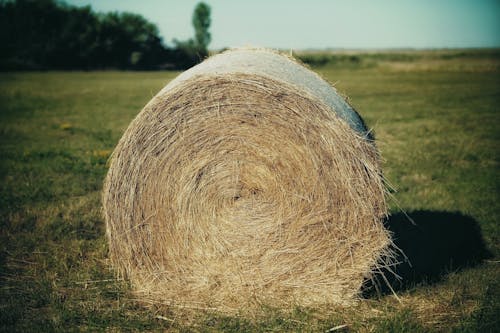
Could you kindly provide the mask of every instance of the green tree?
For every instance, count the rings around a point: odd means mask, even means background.
[[[172,59],[178,68],[185,69],[195,65],[208,56],[208,45],[211,40],[211,36],[209,29],[211,22],[210,14],[211,10],[207,4],[200,2],[195,7],[192,18],[192,22],[195,32],[195,36],[185,41],[181,41],[174,39],[175,48],[172,52]]]
[[[209,6],[203,2],[197,4],[193,13],[192,21],[195,31],[195,45],[199,52],[202,57],[208,55],[208,45],[211,40],[211,35],[209,29],[211,23],[211,19],[210,14],[211,14],[211,10]]]
[[[116,12],[101,14],[94,13],[90,6],[78,7],[66,4],[57,0],[0,0],[0,70],[33,69],[92,69],[96,68],[149,69],[157,68],[164,63],[172,60],[172,51],[163,45],[157,27],[138,14]]]

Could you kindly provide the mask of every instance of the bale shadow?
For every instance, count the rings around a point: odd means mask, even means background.
[[[392,232],[394,244],[404,253],[397,253],[395,266],[381,269],[380,273],[365,281],[362,291],[364,297],[372,297],[378,295],[383,295],[391,292],[389,285],[396,291],[406,290],[420,283],[434,283],[440,281],[447,273],[476,265],[485,259],[493,257],[491,252],[486,248],[478,222],[471,217],[457,212],[431,211],[419,210],[407,214],[399,213],[389,216],[385,223],[386,228]]]

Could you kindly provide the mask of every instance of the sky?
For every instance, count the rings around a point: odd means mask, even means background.
[[[359,49],[500,47],[500,0],[299,0],[204,0],[212,9],[212,24],[210,30],[213,37],[209,49],[219,49],[224,47],[255,46],[285,49],[321,49],[332,48]],[[67,3],[79,6],[90,5],[96,12],[127,11],[140,14],[157,25],[165,43],[172,46],[172,39],[185,40],[191,38],[194,34],[191,19],[193,11],[199,0],[66,0]]]

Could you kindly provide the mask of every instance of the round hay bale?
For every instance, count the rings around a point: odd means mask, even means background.
[[[131,123],[115,149],[104,187],[103,202],[111,261],[121,274],[130,279],[135,290],[144,296],[166,304],[216,308],[225,311],[247,309],[263,303],[275,306],[312,305],[326,303],[347,303],[357,296],[364,280],[386,260],[391,240],[381,220],[386,215],[385,190],[376,147],[359,115],[331,86],[314,73],[286,56],[266,50],[237,49],[214,56],[180,75],[157,94]]]

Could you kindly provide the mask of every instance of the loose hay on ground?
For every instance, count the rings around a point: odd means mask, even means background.
[[[348,303],[357,296],[364,280],[388,260],[391,240],[381,221],[386,214],[385,193],[377,149],[359,116],[331,87],[318,76],[287,57],[266,50],[234,50],[215,56],[181,75],[154,97],[130,125],[115,149],[104,187],[103,201],[111,259],[121,274],[130,279],[136,291],[144,297],[174,305],[211,307],[224,311],[249,309],[261,304],[283,307],[332,303]]]

